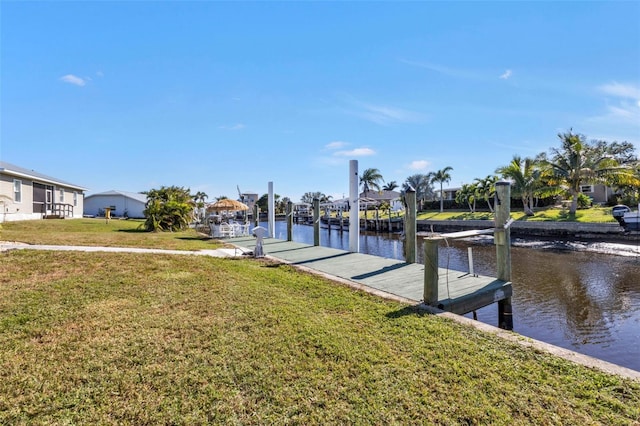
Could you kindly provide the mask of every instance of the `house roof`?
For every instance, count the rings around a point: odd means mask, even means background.
[[[0,173],[1,173],[17,177],[26,178],[40,182],[62,186],[86,192],[87,188],[77,185],[31,170],[20,167],[4,161],[0,161]]]
[[[88,195],[90,196],[85,196],[85,200],[89,199],[93,197],[102,196],[121,196],[138,201],[146,205],[147,200],[147,196],[144,194],[123,191],[113,190],[109,191]]]
[[[390,191],[386,190],[380,191],[368,190],[370,191],[362,192],[360,195],[361,198],[366,198],[378,201],[381,200],[391,200],[399,198],[401,196],[400,192],[394,191]]]

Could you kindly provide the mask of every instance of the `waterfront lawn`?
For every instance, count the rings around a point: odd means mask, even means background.
[[[249,259],[237,260],[202,257],[120,253],[13,251],[0,254],[0,419],[0,424],[487,424],[631,424],[640,421],[640,383],[597,372],[509,342],[440,317],[425,314],[399,303],[387,301],[281,265]]]
[[[133,247],[187,250],[213,249],[221,245],[218,241],[212,240],[205,235],[197,233],[193,228],[182,232],[147,232],[142,229],[143,220],[122,220],[112,219],[107,223],[105,218],[84,219],[46,220],[35,220],[3,223],[0,229],[0,241],[14,241],[32,244],[59,245],[87,245],[113,247]]]
[[[522,210],[511,211],[511,217],[516,220],[527,221],[575,222],[590,223],[597,223],[616,222],[611,213],[611,207],[593,207],[588,209],[581,209],[577,211],[575,215],[570,215],[568,209],[556,208],[549,208],[535,209],[535,216],[526,216]],[[494,214],[487,211],[483,211],[472,213],[468,211],[453,211],[449,210],[444,212],[434,211],[419,212],[417,216],[417,220],[493,220]]]

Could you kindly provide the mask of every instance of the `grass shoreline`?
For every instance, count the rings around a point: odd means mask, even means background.
[[[398,302],[384,300],[285,265],[251,259],[238,260],[149,254],[13,251],[0,253],[0,418],[2,424],[422,424],[638,424],[640,420],[640,383],[580,366]],[[95,242],[152,245],[157,248],[212,246],[213,242],[188,232],[158,235],[129,232],[124,220],[98,230],[94,225],[88,230],[70,221],[54,221],[45,232],[10,224],[0,234],[19,231],[26,239],[68,240],[71,234]]]

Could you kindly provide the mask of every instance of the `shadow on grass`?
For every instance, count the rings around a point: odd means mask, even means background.
[[[209,236],[203,237],[194,236],[190,237],[179,237],[175,239],[186,241],[207,241],[213,239],[213,238]]]
[[[396,311],[390,312],[385,315],[387,318],[397,319],[402,317],[411,315],[420,317],[434,315],[434,314],[424,309],[420,309],[418,305],[414,306],[408,306]]]
[[[132,233],[151,233],[151,231],[148,231],[142,228],[133,228],[131,229],[121,229],[117,230],[117,232]]]
[[[483,214],[473,213],[461,213],[461,214],[453,216],[449,219],[454,220],[492,220],[494,216],[490,213]]]

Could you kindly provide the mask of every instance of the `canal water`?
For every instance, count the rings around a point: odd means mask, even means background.
[[[587,244],[513,239],[512,256],[513,307],[514,331],[522,335],[588,355],[629,368],[640,371],[640,251],[633,245],[625,246],[607,243]],[[496,256],[492,238],[486,237],[473,240],[456,240],[440,246],[439,267],[468,272],[468,247],[472,247],[475,272],[482,275],[496,276]],[[398,234],[381,234],[362,232],[360,238],[360,252],[404,261],[402,236]],[[321,229],[320,239],[321,245],[345,250],[349,250],[349,233],[344,231]],[[294,225],[293,240],[313,245],[313,226]],[[497,305],[494,304],[477,311],[478,321],[497,326]],[[286,239],[286,222],[276,222],[275,238]],[[418,238],[418,257],[422,264],[421,238]]]

